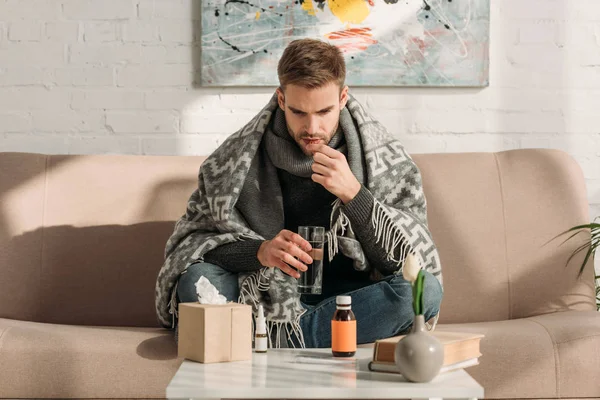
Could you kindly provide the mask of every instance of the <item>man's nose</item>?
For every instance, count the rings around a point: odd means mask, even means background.
[[[318,117],[314,116],[309,116],[306,118],[308,118],[306,127],[306,131],[309,135],[313,135],[318,133],[319,131],[319,122]]]

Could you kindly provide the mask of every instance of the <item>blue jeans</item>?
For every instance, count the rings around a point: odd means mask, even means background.
[[[412,304],[412,286],[403,277],[393,275],[376,282],[366,282],[364,287],[345,293],[352,297],[352,309],[357,319],[357,340],[359,344],[373,342],[380,339],[401,334],[411,328],[414,315]],[[177,294],[180,302],[197,302],[195,284],[201,276],[205,276],[229,301],[237,301],[239,296],[238,275],[213,264],[205,263],[196,263],[189,266],[187,270],[179,279]],[[306,311],[301,318],[300,323],[307,348],[331,348],[331,319],[336,309],[335,295],[313,306],[302,304]],[[434,316],[439,312],[443,291],[437,279],[429,273],[425,271],[424,292],[424,316],[426,321]]]

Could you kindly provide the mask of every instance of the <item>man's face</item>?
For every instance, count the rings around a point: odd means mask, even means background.
[[[309,89],[294,85],[287,85],[284,91],[277,89],[279,106],[284,112],[289,133],[294,139],[304,154],[311,156],[314,155],[305,148],[309,144],[328,144],[338,128],[340,113],[347,103],[348,87],[344,87],[341,91],[338,84],[332,82],[316,89]]]

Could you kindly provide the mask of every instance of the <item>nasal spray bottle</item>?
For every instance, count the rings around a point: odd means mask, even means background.
[[[264,314],[264,310],[262,305],[259,305],[258,309],[258,313],[256,321],[255,334],[255,353],[267,353],[268,343],[266,324],[266,320]]]

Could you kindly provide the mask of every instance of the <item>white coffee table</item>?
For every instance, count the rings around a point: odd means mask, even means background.
[[[368,363],[372,357],[372,348],[359,348],[353,360],[339,360],[331,357],[330,349],[269,349],[267,354],[253,354],[253,359],[248,361],[210,364],[203,364],[185,360],[167,387],[166,397],[170,399],[315,399],[415,399],[436,398],[469,399],[483,398],[484,389],[465,370],[458,370],[438,375],[434,380],[428,383],[417,384],[408,382],[398,374],[369,372]]]

